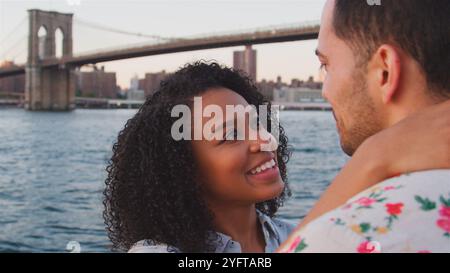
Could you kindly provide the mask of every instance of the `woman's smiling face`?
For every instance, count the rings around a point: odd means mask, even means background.
[[[267,141],[262,140],[259,136],[255,139],[250,139],[248,130],[256,130],[249,127],[249,115],[247,114],[245,120],[245,140],[236,140],[236,119],[235,122],[234,131],[224,127],[223,131],[224,139],[220,140],[192,140],[194,155],[198,164],[207,200],[216,202],[220,201],[238,203],[247,205],[267,201],[279,196],[283,192],[284,186],[277,164],[276,150],[272,152],[266,151],[261,151],[261,145],[276,140],[272,138]],[[247,101],[237,93],[225,88],[212,88],[202,94],[202,103],[203,109],[209,105],[218,105],[222,110],[224,122],[226,118],[226,105],[248,107]],[[214,118],[214,114],[212,117],[202,117],[202,128],[209,120]],[[240,118],[236,114],[234,118]]]

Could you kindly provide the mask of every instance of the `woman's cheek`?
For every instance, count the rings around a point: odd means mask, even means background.
[[[228,161],[228,166],[227,168],[229,172],[236,173],[241,175],[246,173],[247,172],[246,168],[248,168],[249,164],[248,159],[248,155],[247,150],[244,144],[245,143],[238,143],[232,147],[231,147],[227,154],[228,155],[224,155],[224,158],[228,158],[225,160]]]

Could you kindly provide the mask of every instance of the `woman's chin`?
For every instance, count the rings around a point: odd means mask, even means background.
[[[285,186],[284,182],[280,179],[276,181],[273,181],[273,183],[269,185],[265,185],[264,189],[260,187],[255,194],[257,197],[258,203],[261,202],[268,201],[278,197],[283,193]]]

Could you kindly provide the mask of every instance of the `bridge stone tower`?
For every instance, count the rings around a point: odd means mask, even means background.
[[[56,51],[55,32],[59,29],[63,35],[62,44],[62,54],[61,58],[72,57],[72,20],[73,14],[43,11],[35,9],[28,10],[29,20],[28,57],[26,67],[25,108],[29,110],[66,111],[71,110],[75,108],[75,80],[74,69],[70,67],[54,66],[56,67],[42,67],[43,62],[56,58]],[[46,34],[43,36],[37,34],[42,30]]]

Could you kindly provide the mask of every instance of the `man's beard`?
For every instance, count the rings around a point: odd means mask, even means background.
[[[365,78],[364,69],[355,69],[352,79],[351,90],[348,90],[350,94],[346,94],[345,98],[342,102],[352,122],[345,127],[344,123],[336,116],[337,127],[340,135],[341,147],[342,149],[347,155],[352,156],[357,149],[366,139],[382,130],[379,113],[376,110],[375,105],[372,99],[369,95],[366,77]]]

